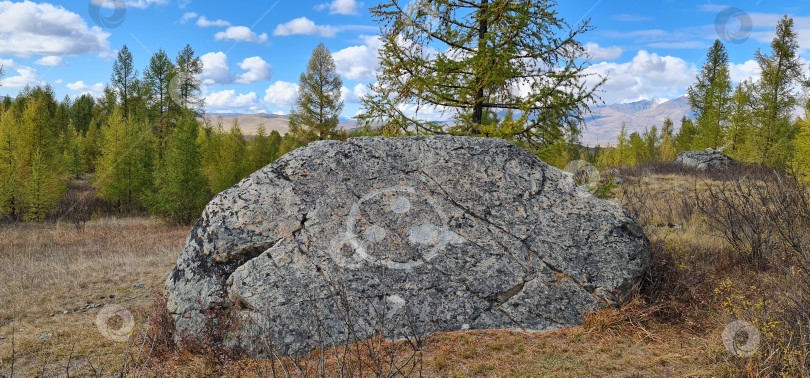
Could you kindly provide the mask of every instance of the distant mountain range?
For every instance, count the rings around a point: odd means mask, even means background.
[[[273,130],[277,131],[282,135],[286,134],[289,130],[289,115],[263,114],[242,114],[228,113],[226,114],[207,114],[199,119],[210,123],[211,125],[215,126],[221,121],[224,129],[229,130],[235,119],[238,120],[239,127],[243,134],[247,136],[252,136],[256,135],[259,124],[263,124],[268,135]],[[342,129],[353,129],[357,127],[355,120],[341,118],[338,127]]]
[[[620,133],[622,122],[626,125],[628,135],[633,132],[640,132],[655,125],[660,130],[665,118],[671,118],[677,131],[680,127],[680,121],[684,115],[690,118],[695,118],[685,95],[672,100],[657,98],[628,103],[606,105],[593,108],[591,112],[586,118],[586,128],[583,132],[582,143],[588,145],[600,145],[615,144]]]
[[[655,125],[660,128],[665,118],[670,117],[675,124],[676,131],[680,126],[680,120],[685,114],[692,119],[693,116],[685,96],[670,100],[657,98],[629,103],[606,105],[593,108],[586,120],[587,128],[583,131],[582,144],[593,145],[599,144],[603,145],[615,143],[620,131],[622,122],[626,122],[628,134]],[[239,125],[243,135],[255,135],[259,124],[263,124],[268,133],[274,129],[283,135],[289,130],[289,119],[288,115],[262,114],[207,114],[204,118],[214,126],[221,119],[224,129],[229,129],[234,119],[238,119]],[[341,118],[339,127],[345,129],[353,129],[358,126],[354,120]]]
[[[582,139],[582,144],[590,146],[601,145],[615,145],[623,122],[626,126],[628,135],[633,132],[642,132],[647,128],[655,126],[660,130],[665,119],[670,118],[673,122],[676,133],[680,128],[681,120],[684,115],[694,120],[694,115],[685,95],[671,100],[656,98],[628,103],[605,105],[592,108],[590,113],[586,117],[586,128],[583,132]],[[246,135],[255,135],[258,125],[263,122],[268,133],[272,130],[276,130],[283,135],[288,131],[289,116],[285,115],[261,114],[209,114],[204,117],[215,126],[220,118],[225,128],[229,128],[234,119],[238,119],[241,130]],[[339,127],[348,130],[356,128],[357,124],[354,120],[341,118]],[[793,117],[804,116],[804,110],[798,106]]]

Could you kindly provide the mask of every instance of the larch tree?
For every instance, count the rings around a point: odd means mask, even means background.
[[[722,146],[725,138],[725,130],[728,117],[732,90],[728,54],[724,46],[719,40],[715,40],[706,57],[706,62],[702,67],[694,85],[689,87],[687,91],[689,102],[695,114],[696,120],[697,135],[692,148],[700,150],[707,148],[717,149]]]
[[[659,135],[657,126],[653,125],[650,129],[645,129],[643,134],[644,144],[645,144],[643,162],[647,163],[661,160],[660,159],[660,154],[661,140]]]
[[[142,204],[143,196],[151,190],[153,181],[153,163],[154,143],[150,125],[144,122],[130,122],[124,119],[121,109],[116,108],[101,129],[102,138],[100,155],[96,164],[96,186],[100,197],[118,204],[120,211],[131,211],[140,208]]]
[[[623,121],[616,147],[607,152],[602,163],[603,166],[610,166],[614,167],[627,166],[635,165],[635,158],[631,146],[631,141],[627,134],[626,126]]]
[[[638,132],[634,132],[629,135],[630,149],[632,158],[632,162],[628,165],[642,164],[646,162],[646,145],[643,137]]]
[[[797,125],[799,128],[799,132],[796,141],[796,148],[793,161],[793,168],[801,181],[808,183],[810,183],[810,100],[808,100],[805,106],[805,111],[804,118],[797,121]]]
[[[21,204],[23,200],[22,164],[20,151],[21,147],[21,124],[23,109],[21,102],[15,102],[10,106],[6,108],[0,123],[0,212],[8,215],[12,220],[17,218],[22,214]]]
[[[155,176],[155,186],[156,190],[147,202],[151,211],[155,214],[164,217],[181,224],[188,224],[197,219],[210,198],[208,191],[208,182],[202,170],[200,148],[197,143],[199,131],[199,125],[195,118],[194,114],[186,114],[179,121],[177,127],[170,138],[168,148],[165,154],[165,162]]]
[[[683,115],[681,122],[681,126],[678,132],[675,137],[675,146],[677,153],[681,152],[693,150],[694,142],[697,134],[697,130],[692,120]]]
[[[545,0],[518,1],[512,0],[444,0],[440,1],[412,0],[406,7],[400,0],[389,0],[370,10],[381,27],[382,46],[379,51],[380,66],[377,76],[377,84],[371,86],[372,94],[363,98],[364,113],[358,117],[359,123],[372,127],[380,127],[383,133],[389,135],[408,133],[444,133],[502,137],[530,147],[548,147],[565,139],[574,140],[581,132],[589,106],[598,100],[597,90],[605,79],[587,74],[588,56],[578,38],[592,29],[587,20],[575,26],[568,25],[554,9],[557,3]],[[426,109],[431,112],[441,111],[453,118],[452,123],[430,122],[419,118],[419,112]],[[488,118],[486,114],[496,114],[508,109],[515,110],[516,116],[505,130],[501,123]]]
[[[277,156],[281,141],[281,135],[274,129],[269,136],[263,124],[260,123],[257,129],[256,134],[248,143],[247,151],[249,166],[248,172],[253,172],[258,170],[275,160]]]
[[[730,114],[727,128],[724,153],[735,159],[743,161],[750,161],[749,154],[746,148],[748,145],[747,141],[750,136],[752,128],[752,124],[751,105],[752,101],[750,92],[752,84],[749,82],[741,82],[734,90],[730,105]]]
[[[86,94],[81,94],[73,103],[71,107],[71,122],[76,130],[82,135],[86,133],[93,118],[93,114],[95,106],[95,100],[92,95]]]
[[[62,196],[66,187],[62,179],[59,174],[59,170],[53,170],[57,165],[52,158],[47,157],[45,153],[39,149],[34,152],[30,165],[30,171],[24,182],[26,211],[24,216],[24,220],[29,220],[42,221]]]
[[[45,91],[37,87],[25,102],[20,131],[20,139],[16,153],[19,159],[17,166],[18,184],[22,185],[24,192],[21,203],[24,207],[23,220],[42,220],[61,197],[66,187],[63,183],[65,169],[63,159],[63,146],[59,128],[55,119],[56,102],[46,87]]]
[[[162,117],[168,110],[169,96],[169,84],[173,74],[174,68],[173,64],[166,53],[161,49],[151,57],[148,67],[144,71],[144,82],[150,90],[153,96],[150,100],[149,104],[158,118]]]
[[[247,145],[236,118],[228,132],[224,128],[220,119],[215,128],[210,128],[198,137],[198,143],[201,147],[203,169],[208,179],[212,193],[218,193],[229,188],[249,174],[250,165],[247,154]]]
[[[182,110],[189,110],[200,116],[204,110],[204,101],[201,90],[201,81],[199,77],[203,70],[203,64],[190,45],[186,45],[184,49],[179,52],[175,60],[176,68],[176,72],[171,79],[171,97]]]
[[[661,161],[667,162],[674,161],[677,155],[675,147],[674,136],[674,124],[670,118],[666,118],[663,123],[662,127],[661,134],[660,157]]]
[[[334,58],[322,42],[313,51],[305,72],[300,75],[298,97],[289,117],[291,140],[295,142],[293,146],[288,146],[286,151],[305,145],[310,141],[329,139],[344,139],[344,134],[338,129],[339,117],[344,105],[341,96],[342,81],[337,72]]]
[[[113,65],[113,71],[111,77],[111,85],[116,91],[121,100],[123,114],[123,118],[127,118],[130,110],[130,100],[136,91],[135,87],[138,73],[133,64],[133,58],[127,46],[125,44],[122,49],[117,53],[117,58]]]
[[[157,159],[160,160],[163,158],[163,153],[167,148],[167,140],[176,122],[176,118],[167,116],[171,107],[170,86],[171,81],[176,75],[175,68],[169,57],[163,50],[160,50],[150,58],[149,64],[144,73],[144,82],[151,96],[147,104],[150,109],[150,119],[152,120],[153,130],[157,139],[158,146],[157,150],[158,154]]]
[[[758,49],[755,56],[761,72],[761,79],[753,88],[754,109],[753,114],[755,128],[749,141],[754,162],[765,164],[772,167],[784,167],[792,161],[793,145],[797,130],[791,119],[794,108],[798,102],[798,87],[804,80],[800,58],[797,53],[799,47],[798,36],[794,28],[794,20],[784,15],[777,25],[776,34],[771,43],[771,55],[764,54]]]

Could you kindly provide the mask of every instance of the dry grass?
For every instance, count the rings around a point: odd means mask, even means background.
[[[715,376],[741,373],[729,368],[731,357],[723,346],[720,335],[729,318],[722,309],[723,297],[713,290],[729,279],[744,285],[765,283],[772,279],[768,273],[751,270],[737,258],[725,240],[710,229],[698,211],[683,200],[696,190],[704,190],[714,182],[711,177],[666,172],[629,177],[626,185],[617,190],[617,201],[634,208],[654,246],[653,265],[642,281],[633,302],[621,309],[603,309],[588,316],[583,327],[543,333],[526,333],[507,331],[477,331],[444,333],[431,336],[422,345],[416,372],[429,376]],[[172,268],[189,231],[188,227],[169,226],[148,218],[104,219],[87,222],[85,232],[80,234],[72,224],[48,224],[0,225],[0,377],[10,370],[12,327],[15,343],[15,375],[66,375],[66,365],[71,375],[106,375],[122,369],[127,356],[148,354],[148,343],[142,343],[149,318],[155,315],[150,284],[162,290],[164,278]],[[133,375],[234,376],[314,375],[323,370],[334,376],[340,364],[333,351],[318,352],[296,359],[285,357],[281,361],[242,359],[224,364],[212,363],[211,357],[182,350],[163,352],[160,359],[130,371]],[[119,304],[134,313],[139,334],[129,346],[102,338],[93,322],[101,307],[86,307],[88,302],[94,305]],[[412,351],[401,342],[379,341],[377,352],[393,351],[404,361]],[[42,333],[53,333],[54,337],[40,342]]]
[[[88,373],[88,361],[96,367],[107,366],[107,372],[120,362],[123,345],[103,338],[95,327],[95,317],[104,304],[117,304],[136,312],[151,303],[150,284],[160,288],[172,268],[188,234],[190,228],[165,225],[157,221],[145,218],[124,219],[106,218],[86,223],[85,232],[78,232],[72,224],[22,224],[0,225],[0,329],[0,375],[6,374],[11,364],[12,327],[17,359],[15,369],[21,376],[40,374],[64,374],[67,360],[73,359],[73,371]],[[40,341],[40,337],[46,333],[54,334],[51,339]]]

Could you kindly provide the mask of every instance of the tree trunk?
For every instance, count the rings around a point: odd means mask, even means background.
[[[474,96],[474,106],[471,120],[473,129],[477,133],[478,127],[482,122],[483,118],[483,111],[484,89],[482,83],[483,77],[479,75],[476,79],[475,84],[477,87]],[[479,22],[479,36],[478,55],[482,54],[486,46],[485,38],[487,33],[488,23],[485,14],[487,8],[488,0],[482,0],[481,5],[481,14]],[[482,72],[478,74],[483,76],[483,72]]]

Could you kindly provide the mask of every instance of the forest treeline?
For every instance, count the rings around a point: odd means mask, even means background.
[[[216,124],[200,121],[204,103],[200,89],[201,62],[189,45],[172,60],[162,50],[153,55],[141,75],[133,66],[131,54],[126,46],[120,50],[114,63],[110,83],[99,98],[86,94],[58,101],[51,86],[25,88],[15,99],[7,96],[0,101],[0,212],[13,221],[44,220],[50,214],[75,179],[83,176],[89,179],[99,197],[121,213],[148,212],[177,222],[186,223],[194,221],[211,197],[276,159],[283,153],[317,139],[346,138],[346,133],[337,130],[340,99],[323,95],[336,86],[338,94],[342,83],[335,73],[334,63],[324,46],[319,45],[309,65],[312,70],[331,69],[331,88],[310,88],[309,96],[302,96],[291,114],[291,132],[282,137],[276,130],[269,133],[261,124],[253,137],[243,135],[236,120],[230,125]],[[302,85],[315,82],[318,72],[302,74]],[[324,130],[298,125],[325,124]],[[311,119],[312,114],[326,115],[328,119]],[[313,98],[318,101],[313,111]]]
[[[364,128],[353,135],[453,134],[504,138],[525,147],[550,164],[563,168],[571,160],[585,159],[602,168],[673,160],[680,151],[716,148],[738,160],[797,172],[810,180],[810,124],[807,119],[792,120],[792,112],[800,103],[800,89],[810,86],[802,71],[794,22],[787,15],[778,23],[769,54],[756,50],[761,80],[731,83],[728,53],[721,41],[715,41],[697,78],[687,93],[696,119],[682,118],[678,132],[670,119],[641,133],[623,130],[614,146],[592,150],[578,145],[585,113],[605,78],[589,88],[585,83],[584,48],[572,37],[591,30],[586,22],[569,32],[572,38],[556,41],[557,29],[519,39],[507,39],[487,28],[482,38],[451,34],[439,23],[435,31],[463,38],[455,43],[477,54],[432,58],[405,54],[397,40],[403,30],[426,31],[398,18],[382,32],[380,82],[363,101],[364,111],[357,119]],[[163,49],[153,55],[141,73],[133,66],[132,54],[124,45],[113,64],[110,81],[98,98],[87,94],[58,101],[49,86],[24,89],[15,99],[7,96],[0,101],[0,212],[13,221],[47,219],[76,177],[88,178],[101,198],[119,212],[149,212],[176,222],[191,223],[213,196],[286,153],[317,139],[344,139],[351,135],[338,128],[342,85],[331,54],[322,43],[316,47],[300,79],[299,95],[290,113],[290,131],[283,136],[260,127],[255,136],[244,137],[237,123],[225,125],[201,121],[204,105],[201,89],[202,62],[188,45],[172,59]],[[504,28],[527,28],[507,19],[564,24],[554,14],[520,6],[512,10],[484,9],[474,17],[503,23]],[[553,74],[556,85],[544,87],[549,72],[536,66],[511,66],[538,42],[539,37],[563,43],[557,50],[536,52],[531,59],[565,61],[566,71]],[[454,121],[446,123],[422,122],[402,112],[411,103],[457,109]],[[527,98],[518,97],[510,86],[526,78],[535,78]],[[389,14],[382,8],[375,10],[384,21]],[[580,88],[570,93],[558,89],[576,85]],[[416,38],[412,42],[426,47],[429,41]],[[810,101],[804,106],[810,116]],[[492,72],[483,77],[475,72]]]
[[[747,80],[736,84],[731,81],[728,55],[724,45],[717,39],[709,50],[704,64],[687,94],[690,105],[695,115],[695,120],[684,118],[680,120],[680,129],[675,133],[673,121],[667,118],[660,128],[654,125],[641,133],[635,132],[628,134],[623,126],[615,145],[597,151],[587,157],[600,166],[626,166],[661,161],[673,161],[679,152],[709,148],[717,149],[741,162],[764,165],[797,173],[805,180],[810,179],[810,98],[801,98],[801,89],[810,87],[807,77],[803,76],[803,67],[798,55],[799,43],[793,20],[786,16],[777,24],[775,37],[770,45],[771,51],[766,54],[758,49],[754,54],[760,73],[758,81]],[[794,110],[803,104],[806,116],[793,120]]]

